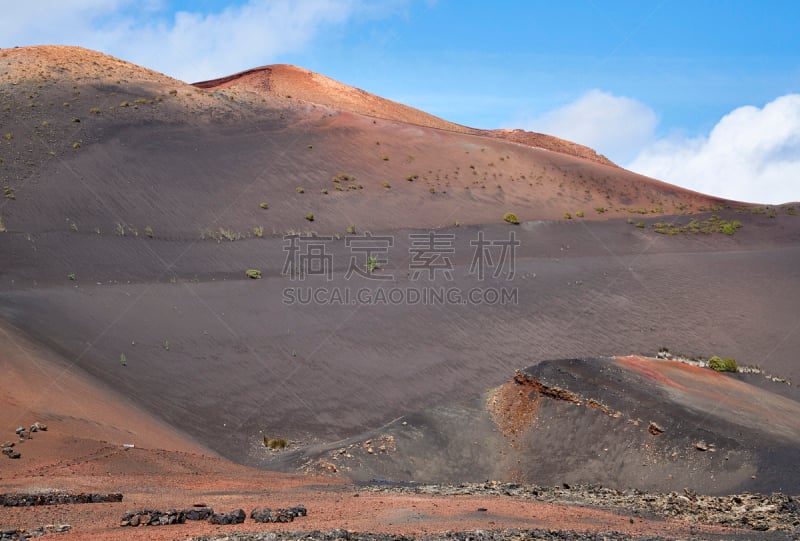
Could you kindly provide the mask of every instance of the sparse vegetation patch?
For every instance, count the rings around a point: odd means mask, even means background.
[[[687,223],[682,224],[673,222],[657,222],[652,225],[653,230],[657,233],[665,235],[690,234],[705,234],[720,233],[728,235],[734,235],[738,229],[742,228],[742,223],[737,220],[726,220],[717,215],[713,215],[704,220],[697,220],[693,218]],[[645,227],[638,224],[637,227]]]
[[[520,223],[518,216],[514,213],[512,212],[506,212],[503,216],[503,220],[508,223],[516,225]]]
[[[718,356],[712,356],[708,361],[708,366],[713,370],[719,372],[738,372],[738,366],[736,360],[732,358],[726,358],[724,359]]]

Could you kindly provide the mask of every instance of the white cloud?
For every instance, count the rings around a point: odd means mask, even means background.
[[[632,98],[618,96],[596,89],[586,93],[574,101],[555,110],[546,113],[526,123],[526,129],[552,135],[588,146],[607,156],[615,162],[624,162],[634,157],[641,146],[652,138],[659,119],[654,111],[644,104]]]
[[[162,72],[188,82],[222,76],[241,70],[272,62],[282,54],[301,51],[323,27],[339,25],[358,14],[369,17],[384,16],[403,4],[402,0],[388,0],[378,3],[353,0],[251,0],[210,13],[186,12],[168,13],[162,0],[135,1],[131,0],[75,0],[68,2],[13,2],[6,6],[0,24],[0,47],[49,43],[79,45],[104,52]]]
[[[696,138],[671,138],[658,141],[644,148],[627,167],[637,172],[706,193],[727,198],[751,202],[775,204],[800,200],[800,94],[791,94],[780,97],[760,108],[748,106],[738,108],[721,119],[708,136]]]

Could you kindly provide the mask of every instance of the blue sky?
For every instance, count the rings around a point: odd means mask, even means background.
[[[737,1],[614,1],[586,0],[570,2],[514,1],[498,3],[446,0],[243,0],[233,1],[107,0],[33,1],[6,6],[0,29],[0,46],[58,43],[84,45],[192,82],[268,63],[292,63],[463,124],[483,128],[516,127],[558,135],[595,148],[623,166],[691,188],[728,197],[766,203],[800,200],[800,27],[800,2],[778,0],[764,3]]]

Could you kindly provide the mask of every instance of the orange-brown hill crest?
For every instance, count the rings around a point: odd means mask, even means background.
[[[196,87],[210,90],[233,88],[284,98],[295,98],[335,109],[389,120],[461,133],[491,137],[574,156],[609,165],[614,165],[610,160],[588,147],[549,135],[521,130],[500,129],[494,130],[478,129],[451,122],[403,104],[383,98],[312,71],[288,64],[276,64],[251,69],[217,79],[194,83]]]

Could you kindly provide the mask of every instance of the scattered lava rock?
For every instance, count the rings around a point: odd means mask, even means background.
[[[711,496],[699,495],[687,490],[682,493],[648,493],[633,489],[622,491],[594,485],[569,485],[569,487],[545,487],[491,481],[486,483],[463,483],[459,485],[368,485],[362,489],[373,492],[391,492],[438,495],[496,495],[530,499],[544,502],[620,509],[624,513],[641,513],[681,519],[699,524],[714,525],[758,531],[782,531],[796,533],[800,531],[800,497],[777,493],[768,495],[751,493],[723,496]]]
[[[643,538],[617,532],[586,533],[556,530],[532,529],[508,529],[463,531],[459,532],[449,531],[437,534],[431,534],[418,537],[378,533],[355,533],[341,529],[324,532],[279,532],[243,533],[196,537],[191,541],[287,541],[291,540],[318,541],[508,541],[596,541],[600,539],[608,541],[626,541],[636,539],[645,539],[649,541],[662,541],[668,538],[650,536]]]
[[[15,431],[21,443],[26,439],[30,439],[32,438],[31,434],[41,431],[47,431],[47,425],[37,421],[38,422],[33,423],[29,429],[27,429],[23,426],[19,426]],[[1,444],[0,445],[0,453],[1,453],[11,459],[17,459],[21,458],[21,454],[18,450],[14,449],[15,442],[6,442]]]
[[[15,443],[13,442],[3,443],[0,447],[0,452],[4,455],[11,459],[18,459],[21,457],[21,453],[20,453],[14,449]]]

